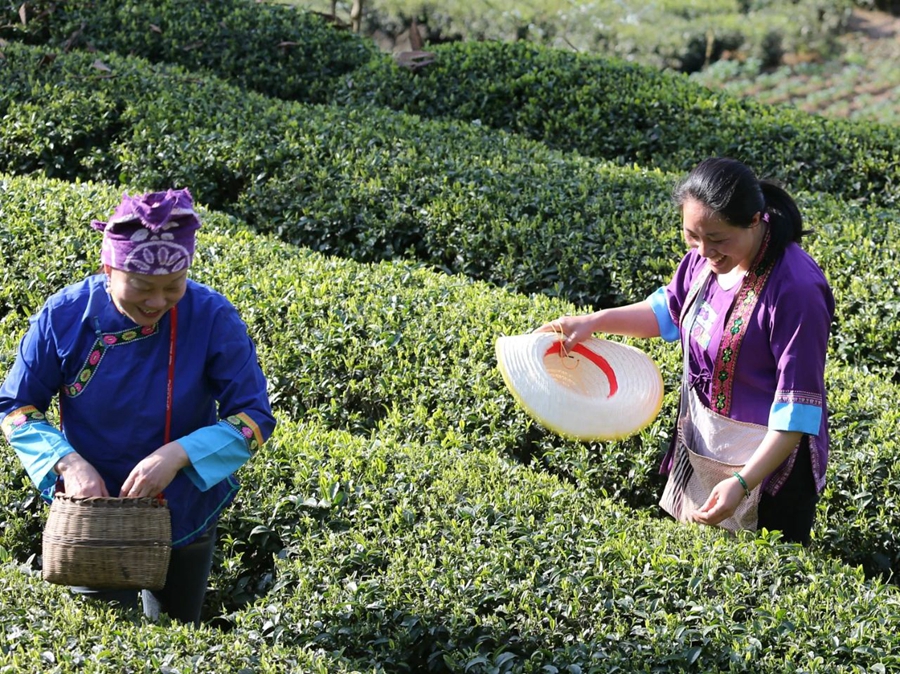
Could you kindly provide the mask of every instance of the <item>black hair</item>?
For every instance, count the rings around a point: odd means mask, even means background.
[[[795,201],[782,186],[772,180],[759,180],[751,169],[739,161],[731,158],[708,158],[696,166],[676,187],[673,193],[673,200],[681,208],[687,199],[694,199],[732,226],[749,228],[756,213],[768,214],[770,230],[769,257],[779,257],[790,242],[800,243],[804,234],[809,233],[803,229],[803,218]]]

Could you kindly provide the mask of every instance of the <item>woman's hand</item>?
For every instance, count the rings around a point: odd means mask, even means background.
[[[758,448],[740,471],[745,483],[751,491],[761,484],[765,478],[787,459],[803,437],[802,432],[769,430]],[[715,486],[706,502],[692,514],[694,521],[709,525],[716,525],[733,514],[746,494],[744,487],[735,476],[722,481]]]
[[[553,332],[557,334],[561,334],[565,336],[563,346],[566,351],[570,351],[578,344],[584,341],[592,336],[595,330],[594,325],[595,313],[575,316],[564,316],[543,325],[536,329],[534,332]]]
[[[60,459],[55,466],[56,472],[64,478],[66,495],[74,498],[99,497],[105,497],[109,496],[104,480],[93,466],[76,452],[71,452]]]
[[[715,486],[706,502],[699,508],[694,511],[693,516],[694,521],[707,525],[716,525],[733,515],[739,505],[746,495],[743,487],[736,477],[725,479]]]
[[[120,497],[125,498],[155,497],[164,491],[181,469],[189,465],[189,459],[184,449],[176,440],[161,447],[143,459],[134,467],[122,486]]]

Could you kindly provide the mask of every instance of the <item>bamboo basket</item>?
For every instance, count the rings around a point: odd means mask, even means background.
[[[42,573],[44,580],[56,584],[104,589],[160,589],[164,586],[171,552],[171,519],[167,502],[161,498],[118,498],[106,497],[72,498],[58,492],[54,497],[44,530],[42,543],[43,557]]]

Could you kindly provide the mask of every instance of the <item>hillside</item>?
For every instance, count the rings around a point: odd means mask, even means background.
[[[848,25],[849,31],[839,39],[844,51],[840,58],[824,61],[813,56],[794,55],[789,64],[773,70],[761,70],[757,61],[721,61],[704,71],[690,76],[698,82],[740,96],[752,98],[764,103],[792,105],[804,111],[829,117],[897,124],[900,120],[900,19],[887,13],[855,8]]]

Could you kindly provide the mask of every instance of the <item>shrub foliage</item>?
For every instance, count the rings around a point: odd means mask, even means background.
[[[411,75],[313,17],[238,3],[95,3],[27,4],[24,26],[5,26],[0,70],[0,208],[0,377],[8,370],[29,318],[52,291],[95,270],[99,242],[87,223],[110,212],[122,191],[187,185],[207,207],[194,275],[233,299],[257,343],[280,424],[275,436],[240,473],[245,488],[224,519],[206,616],[229,635],[123,618],[43,584],[37,575],[44,509],[14,459],[0,465],[1,670],[157,671],[755,671],[889,671],[898,664],[897,586],[882,583],[900,570],[898,470],[897,296],[896,130],[827,122],[730,100],[633,66],[522,45],[460,45],[441,49],[436,67]],[[839,312],[828,366],[833,452],[811,548],[803,550],[771,534],[728,536],[721,531],[673,524],[659,517],[657,463],[668,438],[679,366],[677,348],[653,342],[640,344],[662,367],[668,391],[660,417],[639,435],[616,443],[576,443],[545,432],[515,406],[494,366],[495,337],[523,332],[561,314],[642,298],[668,278],[682,248],[668,194],[678,173],[703,155],[725,151],[788,180],[817,235],[806,244],[834,286]],[[186,49],[191,17],[206,31]],[[173,65],[79,47],[135,52]],[[268,47],[280,37],[303,44]],[[248,53],[231,51],[239,34]]]

